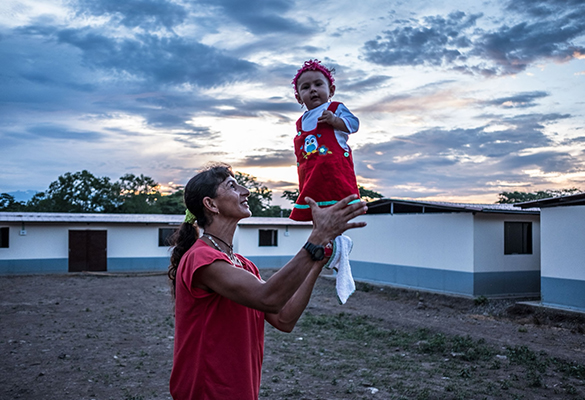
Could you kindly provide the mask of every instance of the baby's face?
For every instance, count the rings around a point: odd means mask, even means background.
[[[335,89],[335,85],[330,85],[329,82],[323,73],[319,71],[306,71],[297,79],[297,89],[298,93],[297,98],[300,104],[306,105],[307,109],[310,110],[315,108],[325,103],[332,97]]]

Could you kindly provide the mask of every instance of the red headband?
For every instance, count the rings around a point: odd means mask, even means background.
[[[313,60],[305,61],[303,66],[298,70],[295,76],[292,81],[292,82],[296,96],[298,94],[297,87],[297,82],[299,78],[304,72],[309,71],[318,71],[324,74],[324,75],[328,80],[331,86],[335,81],[332,74],[335,70],[333,68],[329,69],[321,64],[321,63],[318,59]]]

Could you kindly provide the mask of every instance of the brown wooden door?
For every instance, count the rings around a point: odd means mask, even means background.
[[[69,230],[69,272],[94,271],[107,271],[107,231],[87,230]]]

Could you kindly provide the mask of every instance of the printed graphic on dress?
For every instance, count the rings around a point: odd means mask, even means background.
[[[317,136],[320,137],[321,135],[316,136],[311,134],[306,137],[304,142],[304,146],[302,148],[304,151],[303,157],[306,159],[310,154],[317,153],[322,156],[322,155],[333,154],[325,145],[319,146]]]
[[[315,135],[309,135],[305,138],[304,149],[305,152],[310,154],[316,152],[318,147],[318,143],[317,138]]]

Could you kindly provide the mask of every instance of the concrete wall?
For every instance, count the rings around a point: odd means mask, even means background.
[[[283,266],[302,248],[311,232],[313,226],[265,225],[240,225],[237,229],[234,241],[234,250],[252,261],[260,268],[279,268]],[[259,246],[259,229],[275,229],[278,231],[277,236],[277,242],[278,246]]]
[[[477,213],[474,217],[474,290],[475,295],[498,296],[538,296],[540,292],[540,224],[538,215],[498,214]],[[532,254],[504,254],[504,222],[532,222]]]
[[[25,223],[26,236],[20,236],[21,223],[2,223],[2,227],[9,227],[9,248],[0,248],[0,274],[53,273],[67,273],[69,266],[68,253],[69,243],[69,230],[107,230],[107,270],[111,272],[134,271],[163,271],[168,268],[170,255],[170,246],[158,247],[159,228],[174,228],[166,224],[90,224],[63,224],[47,223],[39,224]],[[239,225],[234,238],[234,250],[250,259],[260,268],[280,268],[296,254],[306,241],[312,229],[311,225],[248,225]],[[259,246],[259,229],[276,229],[278,233],[278,246]]]
[[[473,247],[473,215],[469,213],[450,213],[446,214],[386,214],[366,215],[358,218],[367,222],[368,227],[348,231],[347,235],[353,239],[354,245],[350,258],[354,278],[362,280],[388,283],[399,286],[467,295],[473,295],[473,268],[474,264]]]
[[[585,206],[567,206],[565,207],[543,208],[541,212],[542,270],[541,291],[543,304],[578,310],[585,311]]]
[[[166,270],[169,263],[169,247],[158,247],[158,236],[159,228],[169,228],[166,224],[133,225],[83,224],[25,224],[26,235],[22,237],[19,233],[23,227],[20,223],[3,223],[2,227],[9,226],[9,248],[0,248],[0,274],[29,273],[47,273],[51,272],[68,273],[69,230],[107,230],[107,265],[108,271],[152,270]]]
[[[23,227],[21,223],[1,223],[0,227],[9,227],[9,248],[0,248],[0,274],[23,273],[44,273],[59,272],[66,273],[68,269],[68,235],[66,226],[60,226],[41,224],[37,225],[25,224],[26,235],[21,236],[20,232]]]

